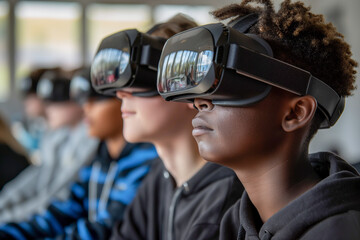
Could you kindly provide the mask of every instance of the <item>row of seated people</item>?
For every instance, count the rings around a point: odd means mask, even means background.
[[[287,51],[287,44],[320,45],[322,50],[316,53],[318,58],[327,59],[322,52],[332,50],[339,44],[345,48],[349,45],[342,41],[328,42],[337,35],[335,29],[321,21],[321,17],[313,14],[301,3],[284,2],[277,14],[271,1],[261,1],[263,8],[248,5],[250,1],[244,0],[241,4],[228,6],[213,13],[220,18],[236,17],[226,26],[221,24],[191,29],[197,25],[182,14],[143,33],[133,30],[119,32],[104,38],[89,71],[74,76],[65,92],[82,104],[88,126],[88,134],[100,139],[95,156],[90,163],[79,169],[78,179],[70,188],[70,194],[63,200],[54,200],[40,213],[18,223],[6,223],[0,227],[0,239],[68,238],[73,239],[239,239],[356,239],[360,238],[359,223],[360,179],[357,171],[333,153],[319,153],[308,155],[308,143],[320,126],[331,127],[340,115],[343,107],[343,97],[349,95],[353,87],[354,71],[346,75],[348,82],[336,85],[331,81],[344,81],[339,77],[325,79],[323,73],[329,71],[317,63],[315,70],[325,82],[313,77],[310,92],[296,92],[296,84],[290,84],[287,76],[283,76],[281,70],[298,76],[301,83],[310,81],[302,69],[289,64],[296,54]],[[228,35],[237,45],[222,49],[225,58],[231,58],[230,50],[243,51],[244,57],[228,59],[228,65],[220,65],[208,55],[194,62],[187,58],[155,58],[162,53],[182,53],[187,49],[215,47],[208,44],[216,37],[225,41]],[[204,71],[189,77],[196,77],[196,84],[167,86],[168,80],[176,80],[187,68],[177,68],[174,63],[179,60],[198,67],[196,71]],[[56,79],[44,75],[35,91],[44,99],[53,97],[63,89]],[[118,71],[113,55],[108,52],[126,45],[129,52],[135,51],[132,44],[140,44],[139,62],[129,62],[137,58],[117,60],[125,66]],[[254,64],[252,57],[263,61],[264,68],[245,68]],[[211,81],[214,92],[209,93],[200,87]],[[207,74],[214,64],[224,75]],[[324,101],[323,93],[329,101],[336,101],[336,112]],[[348,56],[341,56],[352,68],[357,64]],[[162,97],[169,100],[185,99],[194,103],[166,102]],[[287,28],[300,22],[305,24],[292,32]],[[299,58],[300,66],[307,69],[309,63],[303,58]],[[318,40],[323,35],[312,32],[328,34],[327,42]],[[281,61],[272,59],[273,49]],[[245,70],[234,73],[231,67]],[[159,61],[159,79],[155,67]],[[164,40],[178,33],[164,45]],[[302,49],[299,53],[306,55],[309,51]],[[275,25],[286,20],[291,23]],[[96,81],[109,77],[110,81]],[[260,82],[261,77],[266,78],[266,83]],[[217,94],[215,87],[224,91]],[[237,99],[248,100],[247,104]],[[119,73],[113,76],[114,69]],[[280,32],[281,40],[276,38]],[[257,50],[260,44],[263,50]]]

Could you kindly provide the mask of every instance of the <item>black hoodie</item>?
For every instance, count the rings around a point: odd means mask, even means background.
[[[137,195],[125,214],[124,220],[122,225],[115,228],[112,239],[143,240],[185,240],[218,239],[220,223],[222,217],[226,210],[231,206],[240,198],[243,191],[243,187],[232,170],[213,163],[207,163],[188,181],[180,187],[176,187],[174,180],[160,160],[152,169],[140,187]]]
[[[5,184],[9,182],[13,179],[21,172],[27,167],[30,165],[28,161],[25,156],[22,155],[13,150],[10,146],[4,143],[0,143],[0,190],[2,189]]]
[[[309,159],[313,167],[323,180],[293,201],[274,215],[263,224],[254,206],[245,191],[242,197],[225,215],[221,223],[220,239],[225,240],[236,239],[257,240],[255,239],[268,240],[313,239],[320,240],[338,239],[344,240],[351,239],[360,239],[360,177],[356,170],[355,170],[343,160],[333,154],[324,152],[310,155]]]

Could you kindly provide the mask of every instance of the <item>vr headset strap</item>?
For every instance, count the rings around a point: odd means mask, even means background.
[[[256,23],[258,22],[258,15],[254,13],[247,15],[238,19],[232,21],[227,25],[239,31],[240,32],[244,33],[248,32],[251,27]]]
[[[154,32],[159,29],[159,28],[162,24],[163,23],[158,23],[160,24],[157,24],[152,27],[148,30],[147,29],[146,34],[150,34],[149,35],[153,33]]]

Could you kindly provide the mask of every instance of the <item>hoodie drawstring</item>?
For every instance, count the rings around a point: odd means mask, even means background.
[[[272,238],[272,234],[267,230],[264,230],[264,233],[266,234],[263,235],[262,240],[270,240]]]
[[[99,202],[99,206],[97,206],[97,192],[100,175],[101,169],[101,165],[99,162],[95,162],[93,165],[90,177],[89,186],[89,213],[88,217],[90,222],[96,222],[97,218],[98,212],[105,211],[107,205],[111,190],[113,184],[116,176],[118,166],[116,162],[112,162],[107,173],[103,187],[100,196]]]
[[[238,231],[237,238],[237,240],[240,240],[245,239],[245,231],[243,227],[241,225]]]
[[[177,188],[175,192],[171,201],[170,207],[169,209],[168,228],[166,232],[166,238],[163,238],[169,240],[174,240],[174,228],[175,212],[177,204],[180,199],[181,195],[184,190],[187,191],[189,191],[188,187],[189,188],[187,183],[185,182],[181,187]]]
[[[116,162],[112,162],[110,165],[108,173],[106,177],[105,183],[100,196],[100,200],[98,210],[98,212],[105,211],[106,209],[106,208],[110,194],[112,185],[113,185],[116,175],[118,166]]]
[[[97,197],[97,180],[99,179],[100,171],[101,166],[99,162],[95,162],[92,167],[92,169],[89,182],[89,207],[88,218],[90,222],[95,222],[96,220],[96,211],[97,205],[96,201]]]

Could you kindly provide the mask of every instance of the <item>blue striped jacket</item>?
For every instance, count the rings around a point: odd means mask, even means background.
[[[71,193],[67,201],[53,201],[44,214],[32,216],[29,221],[18,223],[10,223],[0,226],[0,239],[29,239],[48,238],[77,239],[108,239],[114,222],[122,220],[123,214],[126,207],[132,200],[135,195],[141,181],[148,172],[150,167],[151,160],[157,158],[157,154],[155,149],[152,145],[143,143],[135,144],[126,144],[118,159],[114,160],[109,156],[105,142],[101,143],[96,156],[92,164],[80,170],[78,181],[72,185]]]

